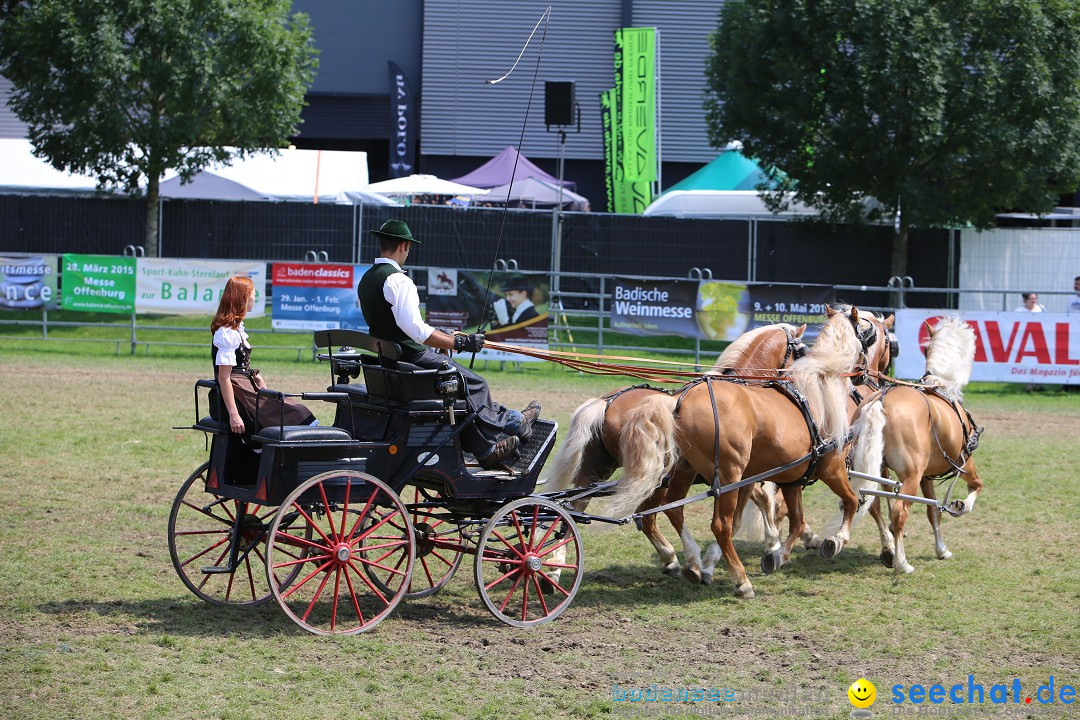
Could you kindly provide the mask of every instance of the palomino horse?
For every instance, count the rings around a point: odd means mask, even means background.
[[[930,332],[926,353],[926,371],[922,382],[936,387],[891,386],[869,398],[860,409],[856,422],[859,427],[884,428],[881,432],[860,433],[854,454],[876,460],[877,466],[868,471],[886,476],[890,468],[901,483],[900,493],[913,495],[919,486],[927,499],[936,499],[934,484],[936,479],[962,475],[969,491],[965,499],[952,501],[948,510],[957,515],[970,512],[983,485],[971,454],[976,447],[980,431],[962,405],[962,390],[970,378],[975,350],[975,333],[963,320],[954,316],[940,321]],[[876,507],[871,507],[882,537],[882,562],[899,572],[910,573],[915,569],[906,560],[903,538],[911,500],[896,499],[890,501],[891,528],[885,528]],[[941,536],[939,507],[927,504],[927,515],[935,535],[935,550],[939,560],[952,557]]]
[[[864,364],[868,370],[868,374],[851,378],[847,402],[849,419],[854,420],[855,413],[865,400],[878,392],[881,388],[874,378],[886,376],[890,366],[899,353],[899,346],[895,336],[891,331],[895,321],[895,315],[884,317],[880,315],[860,312],[860,318],[866,319],[874,326],[876,337],[867,350]],[[802,537],[807,549],[815,549],[820,547],[822,539],[806,524]],[[886,536],[888,529],[881,518],[880,510],[877,503],[868,505],[870,514],[875,518],[882,534],[882,543],[886,543]],[[777,501],[776,522],[786,514],[786,506],[781,498]],[[860,499],[860,508],[856,516],[855,523],[863,513],[863,509],[871,499]],[[837,304],[836,309],[847,312],[851,306]],[[870,469],[862,468],[863,471],[875,473],[879,470],[875,467]]]
[[[647,397],[666,394],[663,390],[646,386],[637,386],[619,390],[602,397],[586,400],[572,415],[566,439],[550,465],[553,487],[561,489],[571,485],[582,488],[608,479],[623,464],[619,444],[626,413]],[[770,373],[787,366],[806,351],[800,339],[807,326],[796,327],[788,324],[774,324],[761,327],[743,334],[720,355],[709,374],[720,375],[735,372]],[[642,530],[653,544],[665,573],[677,576],[681,570],[675,549],[659,529],[655,512],[642,517]],[[672,495],[661,488],[643,503],[643,509],[657,507],[667,499],[681,499],[697,477],[688,467],[680,464],[672,472],[671,486],[680,488],[681,495]],[[779,546],[779,535],[775,528],[775,511],[772,494],[760,491],[750,496],[761,511],[769,552]],[[687,548],[697,547],[684,527],[682,507],[664,511]],[[574,505],[582,512],[589,501],[585,498]]]
[[[842,500],[846,519],[836,534],[822,542],[821,552],[824,557],[834,557],[844,545],[859,501],[849,483],[845,464],[849,426],[846,379],[873,340],[873,326],[853,308],[846,314],[829,309],[828,318],[811,350],[789,368],[788,380],[759,383],[717,382],[708,377],[694,383],[677,398],[659,394],[646,398],[626,415],[620,446],[627,471],[612,498],[608,514],[617,517],[638,507],[673,469],[676,458],[682,458],[696,474],[713,481],[715,495],[712,528],[716,541],[706,555],[702,579],[708,578],[722,553],[738,596],[753,597],[753,588],[732,543],[737,498],[735,492],[722,492],[724,486],[765,474],[781,487],[788,509],[789,535],[782,547],[773,554],[772,562],[777,568],[787,562],[804,525],[801,498],[804,482],[821,478]],[[737,494],[749,493],[750,485],[743,485]]]

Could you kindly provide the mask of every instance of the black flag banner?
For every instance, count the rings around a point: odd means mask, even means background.
[[[415,98],[409,81],[403,70],[396,63],[388,61],[390,88],[391,131],[390,135],[389,178],[405,177],[415,173],[415,140],[416,136],[415,111]]]

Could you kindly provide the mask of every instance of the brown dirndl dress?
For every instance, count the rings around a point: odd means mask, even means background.
[[[258,388],[254,380],[259,371],[250,367],[251,348],[244,342],[236,350],[236,363],[232,369],[231,378],[235,402],[249,434],[266,427],[285,425],[309,425],[317,419],[307,407],[291,398],[286,398],[283,403],[275,399],[261,398],[257,396]],[[215,379],[217,370],[216,359],[219,348],[212,344],[212,359]]]

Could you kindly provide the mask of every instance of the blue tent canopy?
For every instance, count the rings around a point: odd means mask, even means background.
[[[736,150],[726,150],[711,162],[678,183],[665,190],[666,193],[675,190],[719,190],[723,191],[740,190],[755,190],[758,185],[763,183],[770,187],[775,187],[775,180],[771,180],[765,170],[755,162],[747,158]]]

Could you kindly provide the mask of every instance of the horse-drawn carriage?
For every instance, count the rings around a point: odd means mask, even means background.
[[[466,404],[463,379],[449,362],[439,369],[422,369],[402,361],[399,346],[354,331],[328,330],[314,333],[332,372],[329,389],[297,396],[336,404],[333,426],[267,426],[248,436],[231,434],[214,381],[196,382],[194,428],[211,437],[209,461],[195,470],[176,495],[169,521],[169,544],[174,566],[187,587],[203,600],[219,604],[256,605],[274,599],[295,623],[316,634],[349,634],[373,628],[405,598],[434,594],[450,580],[466,555],[472,555],[477,590],[486,607],[502,622],[523,628],[556,619],[575,597],[583,575],[583,548],[578,523],[639,521],[712,496],[717,543],[707,556],[709,573],[722,553],[739,595],[753,594],[740,561],[730,546],[737,490],[742,503],[755,483],[777,477],[788,499],[790,534],[785,544],[767,549],[766,573],[784,564],[804,528],[798,495],[812,472],[843,499],[844,517],[838,532],[820,545],[829,558],[845,544],[858,501],[845,464],[848,423],[844,387],[836,384],[829,412],[814,411],[805,394],[866,371],[872,338],[887,331],[851,312],[832,313],[813,349],[791,368],[791,381],[730,375],[719,383],[690,383],[675,397],[661,393],[645,400],[629,430],[649,424],[663,431],[659,442],[641,443],[620,482],[585,479],[565,488],[569,477],[556,477],[557,488],[536,492],[539,474],[555,443],[556,422],[540,419],[511,465],[486,470],[461,446],[464,433],[475,431],[476,415]],[[774,418],[789,414],[793,429],[783,437],[806,436],[758,463],[721,474],[721,444],[735,437],[732,413],[726,412],[721,434],[721,394],[756,394]],[[673,406],[695,393],[708,401],[707,409],[679,414],[698,423],[697,456],[675,445]],[[681,457],[696,475],[713,479],[707,492],[694,497],[662,502]],[[625,501],[626,517],[607,517],[583,512],[589,498],[611,494]],[[905,485],[863,472],[855,476],[890,487],[891,492],[862,491],[858,494],[884,496],[906,504],[918,500]],[[963,471],[971,491],[962,511],[969,510],[981,485],[968,456]],[[285,402],[286,394],[262,389],[261,406]],[[876,473],[883,459],[879,448],[860,465]],[[584,465],[558,459],[556,475]],[[207,394],[210,414],[201,418],[200,399]],[[936,511],[953,509],[927,497]],[[619,442],[640,434],[623,430]]]
[[[400,347],[351,330],[316,331],[314,340],[331,366],[332,382],[327,391],[299,394],[300,399],[335,403],[334,426],[269,426],[247,437],[231,433],[213,381],[196,382],[194,428],[209,435],[209,461],[196,469],[180,489],[169,517],[169,544],[174,566],[186,586],[200,598],[215,604],[258,605],[273,598],[298,625],[318,635],[363,632],[381,621],[405,598],[435,593],[453,576],[465,555],[474,555],[474,574],[481,600],[496,617],[509,625],[530,626],[554,619],[568,607],[580,585],[583,553],[577,522],[592,517],[571,512],[559,500],[583,495],[580,490],[534,494],[539,473],[554,444],[557,424],[540,418],[513,463],[491,471],[462,449],[461,438],[477,420],[464,401],[464,382],[449,363],[440,369],[421,369],[400,360]],[[261,406],[284,402],[285,394],[265,389],[259,393]],[[211,413],[200,416],[204,396]]]

